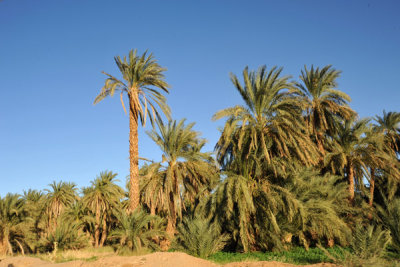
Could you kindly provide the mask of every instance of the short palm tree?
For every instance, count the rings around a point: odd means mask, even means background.
[[[329,246],[333,246],[335,241],[344,246],[349,244],[351,231],[349,227],[341,216],[341,215],[349,212],[347,203],[348,195],[346,182],[341,181],[341,176],[335,176],[327,173],[323,176],[319,176],[319,171],[308,168],[297,168],[297,170],[291,174],[284,187],[292,193],[298,204],[298,208],[294,220],[288,221],[284,216],[279,222],[281,226],[286,232],[296,235],[307,249],[311,243],[324,242]]]
[[[158,245],[154,241],[154,237],[161,237],[165,235],[163,227],[162,219],[156,216],[152,216],[140,210],[136,210],[135,212],[128,214],[124,212],[118,212],[116,215],[118,222],[118,227],[111,232],[110,237],[118,240],[121,246],[125,246],[132,250],[139,250],[145,248],[151,248],[157,251]]]
[[[275,159],[284,158],[296,158],[308,165],[314,164],[316,150],[311,141],[305,133],[304,123],[301,114],[300,102],[297,96],[298,92],[289,81],[289,76],[281,77],[282,68],[273,67],[269,72],[265,66],[261,66],[257,72],[251,71],[246,67],[243,72],[244,83],[242,85],[237,76],[231,74],[231,79],[246,105],[239,105],[219,111],[213,116],[214,121],[226,117],[227,121],[216,147],[218,161],[223,165],[228,165],[236,158],[240,157],[240,161],[245,162],[253,155],[261,155],[270,166]]]
[[[95,247],[102,247],[106,239],[107,235],[107,220],[112,212],[112,210],[119,209],[120,201],[123,196],[123,192],[122,188],[115,184],[115,178],[117,174],[110,171],[100,172],[102,173],[93,181],[91,181],[91,186],[83,189],[83,195],[82,201],[84,206],[89,209],[89,212],[94,214],[95,218],[95,230],[94,235]],[[101,239],[100,238],[100,234],[101,228],[102,226]]]
[[[333,68],[330,64],[321,69],[311,66],[311,70],[306,67],[301,72],[300,79],[302,83],[296,83],[296,85],[301,91],[303,93],[306,113],[306,120],[310,134],[314,137],[320,151],[323,155],[325,153],[324,144],[325,133],[331,134],[335,131],[338,119],[349,119],[354,115],[354,111],[348,106],[348,102],[351,101],[350,97],[343,92],[337,89],[337,80],[341,72]]]
[[[57,183],[55,181],[51,184],[49,184],[50,189],[45,189],[45,193],[47,191],[45,203],[46,208],[46,212],[48,219],[48,233],[54,231],[57,225],[57,219],[67,207],[71,206],[74,202],[78,200],[77,189],[75,183],[67,183],[61,181]]]
[[[174,241],[173,248],[184,251],[189,254],[197,257],[206,258],[215,253],[221,250],[226,245],[226,241],[229,240],[229,235],[225,233],[226,234],[221,234],[221,230],[219,226],[215,223],[210,223],[209,221],[199,217],[192,218],[186,217],[178,227],[178,235]]]
[[[24,231],[22,225],[26,217],[26,212],[24,208],[24,204],[23,200],[19,195],[15,194],[7,194],[4,198],[0,198],[0,254],[13,254],[13,247],[12,243],[17,244],[21,250],[22,253],[25,253],[22,245],[23,241],[23,235]]]
[[[25,229],[25,237],[24,241],[32,252],[34,253],[38,252],[39,245],[38,241],[45,233],[47,228],[48,222],[45,217],[46,211],[45,203],[46,199],[45,194],[41,191],[33,190],[29,189],[28,191],[24,191],[22,198],[23,198],[25,207],[29,220],[25,220],[23,226],[24,231]]]
[[[108,96],[113,96],[116,91],[120,92],[121,102],[124,109],[123,94],[126,93],[129,100],[129,125],[130,129],[129,140],[130,166],[130,189],[129,193],[130,201],[130,211],[135,210],[139,204],[139,169],[138,162],[139,158],[138,147],[138,118],[144,127],[148,116],[152,124],[156,120],[162,118],[156,108],[156,104],[168,118],[171,111],[166,103],[166,99],[157,89],[168,93],[168,89],[169,85],[165,82],[163,73],[166,69],[161,67],[154,58],[152,54],[148,55],[146,51],[142,56],[137,55],[137,50],[131,50],[128,57],[122,59],[118,56],[114,58],[117,65],[122,75],[122,79],[119,79],[107,73],[103,72],[107,77],[104,85],[100,93],[95,99],[94,103],[96,104]]]
[[[369,119],[362,119],[358,121],[352,119],[337,125],[336,133],[333,137],[333,147],[332,152],[327,153],[325,159],[325,165],[331,167],[332,172],[335,173],[345,174],[348,180],[349,186],[348,188],[350,201],[353,202],[355,195],[355,182],[361,186],[363,183],[363,177],[368,176],[369,165],[372,162],[377,162],[376,147],[380,145],[379,135],[368,134],[371,129],[369,125]]]
[[[158,202],[163,204],[163,209],[168,213],[168,218],[167,233],[172,237],[175,231],[177,217],[181,218],[185,205],[185,201],[192,203],[194,202],[199,193],[205,194],[211,191],[213,186],[218,180],[217,170],[210,154],[201,152],[206,140],[199,137],[200,133],[193,130],[194,122],[185,126],[185,119],[178,122],[170,121],[166,126],[162,122],[158,122],[159,132],[155,130],[147,133],[163,152],[162,159],[168,166],[158,165],[159,169],[155,169],[144,178],[147,182],[143,182],[143,192],[148,191],[148,187],[159,190],[150,192],[156,197],[162,195],[162,197]]]

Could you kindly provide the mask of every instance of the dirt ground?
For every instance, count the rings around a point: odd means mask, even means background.
[[[131,256],[127,257],[121,256],[113,256],[101,258],[95,261],[90,262],[80,261],[73,261],[62,263],[50,263],[37,258],[20,256],[7,258],[0,261],[0,267],[26,267],[30,266],[47,267],[106,267],[110,266],[121,267],[217,267],[221,265],[208,261],[187,255],[187,254],[179,252],[159,252],[141,256]],[[293,267],[298,265],[289,264],[277,262],[263,262],[239,262],[229,263],[221,266],[228,267]],[[320,264],[308,265],[305,266],[322,267],[333,267],[337,265],[325,263]]]

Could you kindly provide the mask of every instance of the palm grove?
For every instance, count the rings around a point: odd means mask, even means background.
[[[101,172],[88,187],[78,189],[75,184],[63,182],[50,184],[44,191],[30,190],[21,195],[9,194],[0,199],[0,254],[48,252],[57,249],[76,249],[109,245],[118,250],[153,250],[173,248],[198,256],[206,257],[220,250],[241,252],[254,251],[286,250],[296,246],[311,247],[350,246],[356,235],[363,231],[378,232],[393,253],[400,253],[400,162],[400,112],[385,112],[372,118],[362,119],[349,107],[350,97],[338,89],[337,80],[341,72],[331,67],[304,67],[297,80],[282,75],[282,68],[274,67],[268,70],[264,65],[255,71],[245,68],[240,76],[230,74],[233,87],[242,98],[243,103],[216,112],[212,120],[224,119],[225,123],[213,154],[201,151],[206,141],[193,129],[194,123],[171,119],[165,96],[169,87],[165,80],[164,70],[151,54],[138,55],[135,49],[125,58],[115,57],[115,61],[121,73],[120,78],[107,73],[105,83],[94,103],[118,93],[125,112],[129,114],[129,130],[130,175],[126,191],[116,184],[116,173],[108,171]],[[145,164],[139,169],[138,132],[139,123],[144,126],[148,120],[154,128],[146,133],[162,150],[162,161]],[[130,99],[126,106],[123,100],[124,93]],[[163,123],[162,115],[168,118]]]

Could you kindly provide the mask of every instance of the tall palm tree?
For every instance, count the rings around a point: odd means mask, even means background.
[[[308,166],[316,163],[315,159],[316,149],[306,134],[303,120],[301,114],[302,109],[298,97],[298,92],[289,81],[289,76],[281,77],[282,68],[273,67],[269,72],[265,66],[261,66],[257,72],[251,71],[246,67],[243,72],[244,85],[240,83],[238,77],[231,73],[231,79],[246,105],[239,105],[218,111],[212,118],[216,120],[226,117],[228,118],[216,147],[218,161],[223,165],[229,164],[236,157],[241,157],[240,161],[244,162],[248,161],[252,154],[261,155],[270,166],[275,159],[295,157]]]
[[[161,203],[168,216],[167,232],[171,237],[175,233],[177,217],[182,218],[182,212],[185,208],[185,202],[193,203],[199,194],[205,194],[211,191],[213,186],[218,179],[217,170],[209,153],[204,153],[200,151],[206,142],[205,139],[199,138],[200,133],[193,130],[194,123],[185,125],[185,119],[178,122],[170,121],[166,126],[162,122],[158,122],[159,132],[155,130],[147,133],[158,146],[159,146],[163,153],[162,158],[166,166],[158,165],[159,171],[153,171],[143,178],[148,182],[143,184],[143,192],[148,192],[148,187],[159,190],[151,192],[154,196],[162,195]]]
[[[119,186],[115,184],[115,178],[117,174],[110,171],[100,172],[102,173],[93,181],[91,181],[91,186],[83,189],[84,195],[82,199],[83,205],[93,212],[95,216],[95,236],[94,234],[95,247],[102,247],[106,239],[107,235],[107,220],[111,213],[112,209],[119,209],[120,200],[123,196],[123,190]],[[102,231],[100,240],[100,231]],[[102,229],[100,229],[101,225]]]
[[[51,185],[49,183],[50,189],[45,189],[45,193],[47,191],[45,203],[46,208],[46,212],[48,219],[48,233],[50,233],[56,229],[57,225],[57,217],[59,217],[67,207],[71,206],[74,202],[78,200],[77,189],[75,183],[67,183],[61,181],[57,183],[54,181]]]
[[[139,204],[139,170],[138,161],[139,157],[138,146],[138,118],[144,127],[148,116],[152,124],[156,120],[161,118],[160,114],[157,110],[155,105],[158,105],[162,112],[169,118],[170,110],[166,103],[166,99],[157,89],[157,88],[167,93],[169,85],[165,82],[163,72],[167,70],[161,67],[154,58],[152,54],[148,55],[146,51],[142,56],[137,56],[137,50],[131,50],[128,57],[122,59],[118,56],[114,58],[117,65],[122,75],[122,79],[119,79],[107,73],[103,72],[107,77],[104,85],[100,93],[95,99],[94,104],[96,104],[108,96],[113,96],[116,91],[120,92],[121,103],[126,113],[122,95],[126,93],[129,100],[129,125],[130,129],[129,140],[130,166],[130,189],[129,193],[130,201],[130,211],[135,210]]]
[[[354,115],[354,111],[347,104],[352,100],[347,94],[337,89],[337,80],[341,72],[335,69],[334,70],[330,64],[321,69],[311,66],[310,70],[305,66],[301,72],[300,79],[303,83],[296,83],[296,85],[302,92],[305,100],[306,120],[310,133],[315,139],[322,154],[325,154],[324,143],[324,137],[325,133],[332,134],[336,128],[338,118],[339,119],[349,119]]]

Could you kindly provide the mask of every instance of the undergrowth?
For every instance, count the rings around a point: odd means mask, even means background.
[[[250,261],[276,261],[295,264],[311,264],[325,262],[333,262],[324,252],[324,251],[318,248],[310,248],[308,251],[301,247],[298,247],[288,251],[276,252],[252,252],[246,253],[224,252],[219,252],[214,254],[207,259],[217,263],[223,264],[231,262]],[[327,249],[328,251],[333,253],[336,255],[343,255],[343,249],[340,249],[337,247]]]

